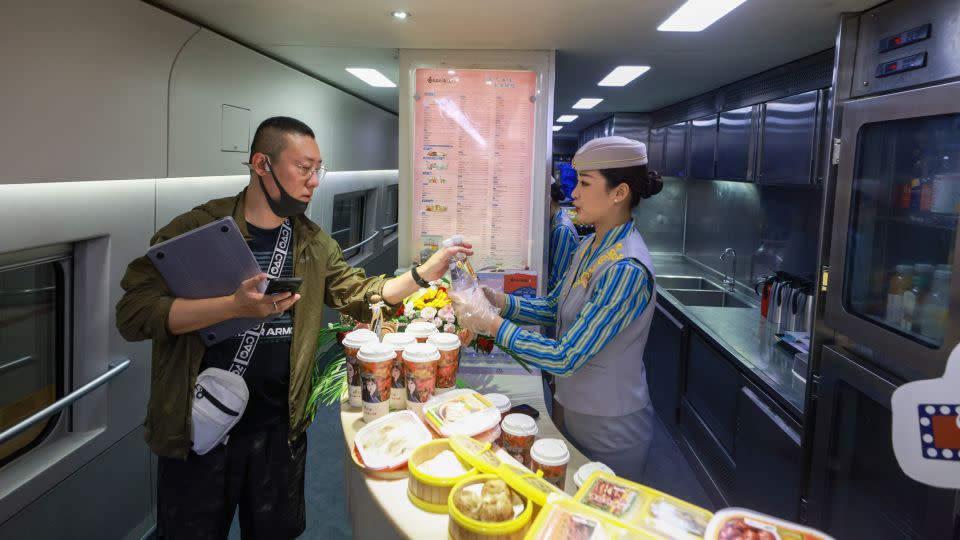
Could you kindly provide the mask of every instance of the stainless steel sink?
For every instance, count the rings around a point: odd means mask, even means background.
[[[667,289],[667,292],[673,296],[682,304],[688,306],[719,307],[752,308],[751,305],[737,298],[731,294],[718,290]]]
[[[657,276],[655,281],[657,285],[667,289],[704,290],[711,290],[720,291],[721,287],[701,277],[691,276]]]

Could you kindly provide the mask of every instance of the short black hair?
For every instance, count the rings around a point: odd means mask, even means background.
[[[314,139],[315,135],[311,128],[299,120],[290,117],[276,116],[267,119],[260,123],[254,135],[251,145],[250,161],[255,153],[262,153],[276,158],[285,148],[287,143],[284,135],[291,134],[307,136]]]
[[[552,201],[559,204],[561,202],[565,199],[565,196],[562,189],[559,184],[555,182],[550,187],[550,194]]]
[[[619,168],[605,169],[599,170],[607,182],[607,187],[609,191],[623,183],[627,184],[631,194],[630,209],[635,208],[639,203],[641,199],[645,199],[657,194],[662,190],[663,186],[661,175],[657,171],[648,171],[648,165],[641,165]]]

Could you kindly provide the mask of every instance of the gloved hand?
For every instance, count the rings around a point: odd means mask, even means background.
[[[506,302],[504,293],[495,290],[484,285],[482,288],[484,295],[490,304],[495,307],[498,313],[505,307]]]
[[[453,301],[456,317],[462,326],[481,335],[495,336],[503,321],[499,315],[499,311],[490,303],[484,291],[479,288],[473,288],[461,291],[451,291],[450,296]]]

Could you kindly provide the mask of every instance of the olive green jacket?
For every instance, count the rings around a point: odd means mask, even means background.
[[[152,451],[161,456],[185,459],[191,447],[191,406],[194,386],[206,348],[197,332],[180,335],[171,335],[167,325],[170,308],[174,298],[160,274],[146,256],[131,261],[121,282],[125,293],[116,306],[117,327],[123,338],[132,341],[152,339],[151,387],[145,424],[145,439]],[[308,218],[301,215],[293,219],[294,239],[294,275],[302,277],[301,298],[295,305],[294,327],[291,348],[289,398],[289,442],[295,441],[308,425],[304,412],[309,393],[318,334],[322,327],[324,304],[360,320],[370,319],[369,295],[381,293],[386,277],[367,277],[364,271],[347,265],[337,243]],[[152,237],[151,246],[226,216],[232,216],[245,238],[250,239],[244,212],[246,189],[237,196],[213,200],[175,218]]]

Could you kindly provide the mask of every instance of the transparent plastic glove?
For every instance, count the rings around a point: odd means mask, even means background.
[[[462,291],[451,291],[451,297],[453,301],[456,317],[462,326],[481,335],[495,336],[503,320],[498,314],[496,308],[492,306],[483,292],[480,288],[473,288]]]
[[[506,304],[505,297],[505,293],[497,291],[484,285],[482,288],[484,295],[490,304],[496,309],[498,313],[502,311]]]

